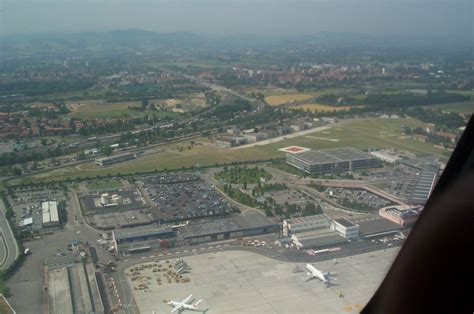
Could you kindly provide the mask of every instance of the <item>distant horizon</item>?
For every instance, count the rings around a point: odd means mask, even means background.
[[[70,33],[103,32],[118,30],[137,29],[160,33],[188,33],[212,35],[228,35],[251,34],[270,37],[298,37],[324,33],[346,33],[388,36],[402,36],[408,38],[437,38],[453,42],[472,42],[473,38],[472,10],[473,6],[470,0],[335,0],[234,0],[230,1],[216,0],[181,0],[177,1],[165,0],[84,0],[80,2],[60,0],[3,0],[0,9],[0,35],[16,35],[36,33]]]

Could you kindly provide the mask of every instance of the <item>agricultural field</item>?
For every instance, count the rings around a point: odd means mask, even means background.
[[[302,93],[298,93],[295,89],[288,89],[274,88],[276,89],[254,90],[247,90],[247,92],[258,92],[262,93],[266,96],[265,100],[269,105],[276,106],[291,103],[293,102],[306,101],[316,97],[329,94],[350,96],[351,97],[362,101],[366,96],[360,93],[360,91],[352,89],[344,88],[328,88],[315,91],[306,92]]]
[[[276,106],[280,105],[297,101],[303,101],[308,100],[314,97],[313,95],[309,94],[299,93],[295,93],[297,94],[288,94],[278,95],[268,96],[264,99],[269,105]]]
[[[322,104],[312,103],[309,104],[306,104],[294,106],[290,106],[289,109],[305,110],[305,111],[309,110],[313,112],[327,112],[340,111],[344,111],[349,110],[355,107],[356,108],[360,108],[364,106],[334,106]]]

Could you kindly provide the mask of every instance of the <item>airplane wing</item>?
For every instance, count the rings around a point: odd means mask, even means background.
[[[171,313],[175,312],[175,311],[180,309],[182,306],[179,304],[175,306],[171,311]]]
[[[307,282],[314,279],[315,278],[317,277],[313,275],[308,275],[308,276],[305,280],[305,282]]]
[[[189,296],[185,298],[185,299],[181,301],[181,303],[186,304],[187,304],[187,303],[192,297],[192,295],[189,295]]]

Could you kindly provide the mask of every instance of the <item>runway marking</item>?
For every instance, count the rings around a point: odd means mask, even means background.
[[[198,250],[205,250],[205,248],[201,248]]]
[[[184,251],[182,252],[184,253],[188,253],[190,251],[186,250]]]
[[[213,249],[215,247],[213,246],[208,246],[208,249]]]
[[[178,251],[176,252],[174,253],[176,254],[180,254],[182,252]]]
[[[219,248],[222,247],[220,246],[222,245],[218,245],[214,247]]]

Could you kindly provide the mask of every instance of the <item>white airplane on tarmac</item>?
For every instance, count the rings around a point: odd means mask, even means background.
[[[192,296],[193,295],[189,295],[189,296],[182,300],[183,301],[163,300],[163,301],[168,304],[168,305],[173,307],[171,311],[171,313],[177,311],[180,313],[185,310],[199,311],[198,305],[202,302],[202,298],[193,304],[190,304],[193,302],[188,302],[191,300]]]
[[[321,270],[319,270],[312,265],[310,264],[306,264],[307,271],[308,269],[307,275],[310,276],[306,281],[312,280],[313,278],[317,278],[321,280],[324,284],[325,282],[328,288],[330,284],[330,279],[329,277],[330,273],[328,272],[323,273]]]

